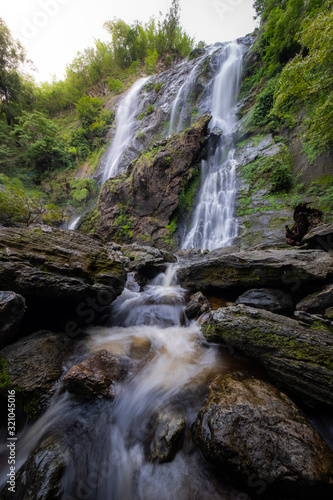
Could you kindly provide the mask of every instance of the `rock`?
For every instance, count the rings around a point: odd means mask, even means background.
[[[331,307],[325,310],[325,317],[331,321],[333,321],[333,307]]]
[[[333,285],[331,284],[319,291],[307,296],[303,299],[296,305],[296,309],[300,311],[305,311],[311,313],[322,313],[328,308],[333,306]]]
[[[3,289],[11,290],[24,296],[28,307],[27,313],[35,326],[40,317],[49,322],[46,326],[50,328],[54,318],[59,319],[59,310],[63,311],[61,317],[67,322],[66,314],[72,314],[74,310],[82,323],[88,323],[100,315],[123,290],[126,279],[126,275],[123,265],[123,257],[110,245],[106,245],[99,239],[81,234],[75,231],[53,228],[49,226],[31,228],[8,228],[0,230],[0,282]],[[63,329],[64,325],[60,325],[58,329]]]
[[[311,284],[320,282],[332,276],[333,268],[333,258],[324,251],[316,250],[310,251],[298,249],[286,250],[247,251],[218,256],[212,252],[193,261],[181,263],[177,271],[177,275],[180,285],[191,292],[201,291],[204,293],[215,289],[244,291],[249,288],[262,287],[289,287],[295,290],[307,283]]]
[[[31,453],[25,463],[16,474],[15,481],[15,494],[6,488],[0,496],[1,500],[61,500],[63,497],[63,490],[61,480],[65,470],[66,463],[64,453],[61,446],[57,441],[55,437],[48,437]]]
[[[88,232],[95,231],[108,241],[112,240],[124,243],[143,242],[149,245],[172,250],[176,246],[173,237],[173,232],[168,227],[180,206],[179,195],[187,189],[198,174],[203,153],[210,117],[206,115],[199,119],[197,123],[189,129],[181,133],[174,134],[165,145],[146,152],[135,161],[130,164],[126,172],[117,177],[109,179],[103,186],[98,203],[94,209],[81,219],[78,227],[79,231]],[[181,214],[185,213],[182,207]]]
[[[304,236],[303,241],[304,244],[307,244],[308,248],[312,248],[321,249],[328,252],[333,252],[333,223],[329,223],[331,224],[326,224],[320,225],[312,229]]]
[[[311,406],[326,405],[333,406],[333,340],[332,329],[320,323],[312,325],[302,324],[296,320],[267,311],[241,305],[218,309],[210,314],[210,321],[202,326],[205,337],[209,340],[223,340],[231,349],[236,348],[255,359],[264,367],[271,378],[275,383],[289,394],[296,397],[300,401]]]
[[[239,484],[240,480],[250,485],[253,480],[260,489],[260,498],[275,499],[288,498],[297,499],[330,498],[333,493],[333,480],[332,476],[333,454],[319,434],[309,423],[291,400],[267,382],[254,379],[245,373],[237,372],[232,374],[217,377],[210,386],[207,402],[200,412],[193,426],[193,437],[207,459],[212,462],[220,477],[227,474]]]
[[[294,317],[303,322],[310,325],[317,326],[321,323],[325,326],[322,327],[326,328],[328,326],[333,326],[331,320],[327,319],[320,315],[309,314],[309,313],[302,311],[295,311],[294,313]]]
[[[242,304],[250,306],[261,309],[264,309],[273,312],[280,312],[290,310],[293,308],[293,303],[292,298],[290,294],[277,289],[263,288],[258,289],[252,289],[247,291],[238,298],[235,303],[238,304]]]
[[[158,462],[159,463],[171,462],[179,448],[184,435],[185,427],[185,419],[180,415],[170,413],[164,414],[159,412],[157,420],[157,424],[152,442],[150,448],[149,460]]]
[[[165,272],[169,263],[173,263],[177,261],[176,257],[172,254],[163,250],[146,246],[141,246],[137,244],[133,244],[127,245],[121,247],[122,254],[130,260],[125,264],[126,270],[130,273],[135,273],[135,278],[142,286],[146,284],[147,281],[153,278],[160,273]]]
[[[0,337],[0,350],[7,345],[14,342],[23,316],[25,311],[25,299],[20,295],[10,291],[0,291],[0,322],[1,326]]]
[[[63,372],[63,363],[68,359],[72,352],[73,348],[73,342],[67,336],[47,331],[40,331],[23,338],[11,345],[6,347],[0,351],[0,358],[2,361],[2,372],[3,382],[1,385],[1,393],[6,396],[8,390],[15,389],[17,398],[24,408],[25,412],[33,419],[40,415],[47,407],[51,398],[55,391],[57,382]]]
[[[190,301],[187,306],[185,310],[186,316],[187,314],[188,319],[198,319],[201,315],[210,311],[211,309],[211,305],[209,301],[201,292],[198,292],[190,297]]]
[[[122,358],[115,356],[104,350],[94,354],[79,364],[72,367],[62,380],[64,387],[71,393],[94,397],[99,397],[114,398],[115,394],[113,382],[121,380],[126,376],[130,368],[129,358]]]

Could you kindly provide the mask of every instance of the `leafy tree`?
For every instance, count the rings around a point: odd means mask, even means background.
[[[0,117],[3,113],[9,126],[13,123],[14,117],[17,112],[17,107],[20,100],[20,96],[22,85],[22,81],[19,72],[19,67],[25,60],[25,55],[24,50],[18,41],[14,40],[8,28],[2,19],[0,17]]]
[[[22,183],[19,179],[10,179],[0,173],[0,222],[7,226],[23,225],[28,226],[34,223],[58,223],[63,221],[63,214],[59,208],[53,204],[45,204],[40,194],[36,193],[29,196],[25,190]]]
[[[277,93],[274,110],[282,119],[286,110],[303,106],[308,107],[307,129],[306,138],[312,143],[320,144],[321,150],[333,145],[333,138],[332,134],[333,126],[333,47],[332,43],[333,35],[333,11],[329,12],[322,12],[312,20],[309,16],[303,23],[302,30],[299,36],[299,41],[306,49],[307,55],[299,54],[291,61],[286,66],[281,74],[280,87]]]
[[[19,145],[20,157],[21,163],[32,168],[37,170],[39,173],[59,167],[69,166],[70,162],[70,157],[68,153],[65,149],[65,145],[58,136],[59,130],[56,124],[46,117],[43,113],[37,111],[34,113],[23,112],[21,117],[19,118],[18,123],[14,128],[13,134]]]

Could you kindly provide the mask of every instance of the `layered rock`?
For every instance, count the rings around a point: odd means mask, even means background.
[[[130,366],[130,362],[128,358],[120,358],[111,354],[106,351],[100,351],[85,360],[79,364],[72,367],[62,380],[64,387],[71,393],[94,397],[115,398],[115,393],[113,383],[123,379],[129,371]]]
[[[20,295],[10,291],[0,291],[0,322],[1,326],[0,337],[0,349],[15,341],[16,335],[25,311],[25,299]]]
[[[209,301],[201,292],[197,292],[197,293],[192,295],[189,302],[186,307],[185,312],[189,320],[190,319],[198,319],[201,315],[206,313],[211,310],[211,305]]]
[[[318,433],[308,422],[290,399],[267,382],[255,379],[244,373],[237,372],[232,374],[217,377],[210,386],[207,402],[200,412],[193,426],[193,436],[206,458],[213,463],[220,476],[228,475],[239,483],[240,479],[248,487],[256,487],[256,492],[261,498],[274,499],[288,498],[310,500],[316,497],[329,498],[333,492],[333,480],[332,476],[333,454]]]
[[[293,302],[290,294],[277,289],[263,288],[259,289],[252,289],[247,291],[243,294],[236,300],[236,304],[242,304],[257,308],[262,309],[268,310],[272,312],[279,312],[279,313],[293,309]]]
[[[200,291],[205,292],[213,289],[228,290],[245,290],[250,288],[277,287],[287,287],[294,290],[301,287],[304,283],[311,284],[320,283],[333,276],[333,259],[328,253],[318,250],[309,251],[296,249],[288,250],[246,251],[223,255],[217,255],[213,252],[194,261],[180,264],[177,274],[181,286],[192,292]]]
[[[312,406],[321,405],[333,406],[333,331],[321,323],[310,325],[267,311],[240,305],[220,309],[212,313],[209,322],[202,327],[207,340],[224,341],[231,349],[236,348],[255,359],[266,369],[272,380],[282,388],[302,402]]]
[[[163,248],[172,248],[173,230],[169,227],[171,219],[175,216],[180,206],[180,194],[185,195],[192,182],[200,173],[200,163],[203,153],[210,117],[205,115],[191,128],[182,133],[175,134],[169,139],[156,144],[154,148],[142,155],[130,165],[125,173],[109,180],[104,184],[97,206],[81,220],[78,229],[85,232],[95,231],[107,240],[134,242],[135,241]]]
[[[0,280],[2,289],[11,290],[22,295],[27,301],[28,311],[36,325],[40,316],[55,316],[59,318],[59,309],[62,313],[62,317],[78,308],[77,314],[83,322],[96,317],[122,292],[125,284],[126,276],[121,255],[113,249],[112,245],[106,245],[99,239],[81,234],[75,231],[57,229],[45,226],[31,228],[7,228],[0,230]]]
[[[303,242],[310,248],[318,248],[328,252],[333,252],[333,223],[330,224],[324,224],[316,227],[312,229],[307,233],[303,239]]]
[[[40,331],[21,339],[11,345],[6,347],[0,351],[0,355],[2,363],[2,378],[1,391],[3,395],[7,396],[7,390],[15,390],[17,399],[22,405],[27,414],[33,419],[42,413],[48,405],[50,400],[56,389],[57,383],[63,372],[63,364],[68,359],[72,352],[73,346],[73,342],[66,336],[47,331]]]
[[[327,309],[333,306],[333,285],[331,284],[316,292],[315,292],[304,298],[296,305],[296,309],[301,311],[305,311],[311,313],[323,313]]]

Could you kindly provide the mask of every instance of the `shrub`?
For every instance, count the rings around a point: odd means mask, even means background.
[[[108,81],[110,91],[114,92],[118,94],[122,92],[124,87],[123,83],[120,80],[116,79],[110,77]]]

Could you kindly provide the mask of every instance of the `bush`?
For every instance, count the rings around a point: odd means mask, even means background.
[[[271,188],[270,192],[274,193],[284,191],[284,190],[288,191],[291,187],[292,177],[290,165],[286,164],[283,165],[279,165],[272,171],[270,176],[271,184]]]
[[[124,88],[124,86],[122,82],[121,81],[110,77],[108,81],[110,91],[114,92],[118,94],[122,92]]]

